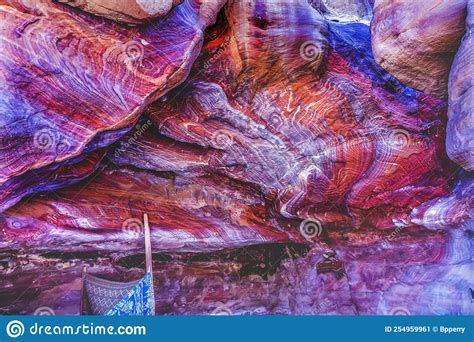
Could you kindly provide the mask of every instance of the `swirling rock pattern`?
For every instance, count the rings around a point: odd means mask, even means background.
[[[370,27],[360,23],[337,23],[324,17],[305,0],[229,0],[205,35],[203,29],[213,22],[222,2],[186,1],[152,26],[128,28],[58,3],[40,2],[36,10],[25,1],[2,2],[0,13],[5,37],[22,23],[19,39],[31,30],[31,42],[42,42],[39,57],[55,59],[55,48],[46,44],[48,32],[75,32],[82,40],[69,43],[84,53],[64,56],[59,67],[38,80],[22,72],[36,72],[35,44],[12,45],[11,39],[2,39],[0,83],[7,94],[0,98],[4,123],[0,151],[3,155],[0,225],[0,314],[32,314],[41,309],[58,314],[78,314],[81,269],[85,264],[93,274],[125,282],[143,275],[142,214],[148,212],[151,224],[157,313],[165,314],[473,314],[472,297],[473,280],[474,174],[451,162],[445,151],[448,103],[403,85],[379,66],[372,55]],[[103,52],[112,49],[113,41],[137,41],[149,49],[141,59],[145,70],[124,68],[121,57]],[[44,126],[28,118],[41,108],[48,109],[42,117],[55,127],[52,145]],[[460,67],[470,53],[462,49],[455,62]],[[462,77],[453,77],[461,93],[465,83]],[[60,20],[41,23],[41,13]],[[349,20],[341,1],[341,21]],[[449,121],[456,117],[451,101]],[[53,145],[55,153],[43,152]],[[39,23],[26,20],[39,17]]]
[[[474,72],[474,1],[470,0],[468,4],[468,15],[466,23],[466,33],[455,59],[451,70],[449,86],[449,110],[448,112],[449,120],[447,128],[447,140],[446,145],[449,156],[456,162],[468,171],[474,171],[474,80],[472,76]]]
[[[441,197],[435,199],[427,202],[416,208],[412,212],[410,216],[411,221],[424,227],[432,230],[459,227],[464,225],[468,228],[474,228],[474,179],[471,175],[461,172],[458,182],[449,196]]]
[[[271,242],[304,242],[295,223],[280,221],[269,217],[265,210],[265,204],[261,197],[255,195],[251,188],[242,187],[237,183],[221,177],[182,178],[138,172],[125,168],[118,170],[111,166],[102,170],[89,182],[59,190],[50,195],[39,196],[0,214],[2,233],[0,248],[28,248],[32,253],[44,249],[60,252],[90,252],[98,249],[110,252],[119,249],[124,256],[140,250],[143,242],[141,235],[143,228],[141,221],[141,213],[149,211],[153,242],[163,252],[202,252],[234,247]]]
[[[128,24],[141,24],[146,23],[150,20],[162,17],[169,13],[172,8],[182,2],[182,0],[133,0],[127,1],[105,0],[57,0],[59,1],[96,15],[101,16],[120,22]]]
[[[432,0],[422,1],[400,0],[375,0],[374,14],[371,26],[373,51],[375,58],[380,65],[406,85],[440,98],[447,98],[448,75],[456,52],[465,30],[464,20],[466,15],[466,6],[467,0]]]
[[[197,60],[195,73],[182,88],[151,107],[149,116],[163,135],[201,149],[202,157],[190,164],[173,167],[176,172],[218,172],[259,187],[274,211],[283,217],[316,220],[329,227],[347,228],[368,225],[381,229],[410,224],[407,218],[413,208],[431,199],[449,194],[443,149],[445,103],[403,87],[375,64],[370,53],[368,27],[361,24],[331,24],[328,28],[318,15],[308,16],[308,7],[299,2],[285,3],[287,11],[296,13],[301,19],[294,26],[279,12],[267,10],[264,21],[260,8],[275,8],[275,2],[256,1],[254,12],[246,13],[247,2],[233,2],[225,9],[230,29],[204,46],[203,58]],[[161,158],[163,150],[173,151],[164,145],[154,153],[147,147],[138,157],[128,156],[134,166],[147,168],[146,161],[156,155],[149,168],[162,171],[170,168]],[[272,49],[279,27],[291,27],[299,34],[293,43]],[[397,89],[399,93],[395,97],[389,87]]]
[[[81,14],[67,7],[46,1],[0,1],[0,18],[2,25],[0,44],[0,87],[2,94],[0,101],[0,142],[0,190],[9,193],[16,180],[30,170],[38,170],[49,167],[58,168],[57,164],[112,143],[125,133],[137,119],[146,105],[184,80],[202,44],[204,28],[212,23],[224,1],[197,2],[190,0],[176,8],[170,16],[155,25],[138,29],[126,29],[116,24]],[[15,201],[7,198],[0,202],[0,210],[4,210]]]
[[[3,191],[0,195],[0,201],[4,207],[10,207],[25,197],[35,192],[48,191],[52,191],[59,188],[79,182],[89,176],[98,168],[103,157],[106,151],[102,149],[72,159],[66,162],[54,164],[54,165],[37,170],[31,170],[16,178],[6,182],[1,188],[9,190]]]

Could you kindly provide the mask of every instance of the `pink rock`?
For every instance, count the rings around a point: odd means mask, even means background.
[[[474,180],[472,176],[464,175],[449,196],[440,197],[427,202],[414,209],[410,216],[410,221],[420,225],[429,229],[453,229],[465,226],[469,228],[470,226],[474,227],[474,212],[472,208],[474,208]]]
[[[276,212],[286,218],[317,221],[327,228],[349,229],[353,227],[370,226],[379,229],[393,228],[400,224],[411,225],[408,219],[411,210],[429,200],[450,193],[445,170],[450,168],[444,150],[444,103],[401,86],[375,64],[370,53],[368,27],[361,24],[331,24],[328,31],[323,20],[302,2],[279,3],[280,11],[262,10],[276,8],[277,1],[257,1],[252,12],[246,12],[246,2],[234,2],[225,8],[229,28],[218,27],[204,47],[202,57],[197,60],[191,78],[181,87],[150,107],[149,116],[162,135],[182,143],[173,147],[162,138],[145,141],[118,158],[118,163],[130,163],[137,167],[163,171],[172,169],[178,173],[219,173],[257,187]],[[279,45],[276,41],[282,27],[291,28],[294,36],[290,44]],[[196,152],[200,151],[187,163],[171,163]],[[299,19],[293,21],[282,13],[294,13]],[[329,53],[328,40],[332,46]]]
[[[439,98],[447,98],[449,72],[460,42],[465,30],[464,22],[466,14],[466,6],[467,0],[432,0],[422,1],[400,0],[375,0],[374,15],[371,25],[372,39],[372,48],[376,60],[383,68],[396,77],[404,84]]]
[[[48,1],[21,0],[4,1],[0,2],[0,20],[2,24],[0,47],[3,56],[0,60],[0,106],[2,114],[0,118],[0,188],[2,193],[9,193],[17,178],[32,170],[39,171],[44,168],[56,168],[62,163],[83,154],[110,144],[123,135],[138,118],[146,105],[153,101],[184,80],[202,45],[203,29],[213,22],[224,1],[214,1],[207,3],[189,0],[176,8],[170,16],[156,24],[141,28],[127,29],[112,22],[80,13],[69,7]],[[0,202],[0,211],[13,204],[17,199],[3,197]]]
[[[311,5],[325,16],[329,20],[340,22],[361,22],[370,23],[372,16],[372,8],[375,0],[310,0]]]
[[[445,152],[446,102],[407,88],[377,65],[371,53],[368,25],[328,22],[305,1],[257,0],[229,1],[215,26],[206,32],[206,41],[185,82],[169,91],[170,74],[142,78],[126,73],[123,81],[109,75],[103,85],[134,89],[127,101],[144,104],[160,95],[141,117],[116,105],[117,101],[102,94],[101,101],[78,101],[88,92],[76,90],[77,97],[68,98],[78,116],[92,102],[105,116],[89,115],[84,129],[100,124],[110,134],[94,136],[76,156],[58,149],[65,162],[50,162],[32,170],[28,167],[43,155],[24,152],[27,138],[4,140],[10,162],[15,154],[30,158],[23,174],[9,178],[14,186],[6,188],[2,201],[16,201],[25,193],[49,190],[29,197],[0,213],[0,314],[31,314],[46,306],[57,314],[78,314],[81,267],[87,265],[92,273],[112,280],[127,281],[143,276],[143,242],[141,216],[147,211],[151,221],[157,313],[163,314],[472,314],[472,217],[473,189],[472,176],[451,163]],[[158,52],[172,57],[167,67],[188,74],[179,68],[192,62],[202,36],[192,24],[171,31],[196,40],[188,61],[182,61],[182,45],[167,44]],[[58,11],[90,24],[85,28],[91,35],[108,27],[135,35],[160,33],[151,28],[128,29],[58,5]],[[55,105],[68,109],[59,95],[43,105],[52,108],[52,118],[61,117]],[[162,82],[156,95],[140,93],[145,82]],[[15,83],[16,99],[35,104],[36,97],[23,96],[21,83]],[[45,177],[43,182],[27,178],[36,171]],[[65,120],[64,136],[73,125]],[[168,18],[188,7],[178,6]],[[117,129],[116,120],[127,122]]]
[[[451,71],[449,85],[449,109],[448,113],[449,119],[447,129],[446,146],[449,157],[468,171],[474,171],[474,79],[472,75],[474,74],[474,1],[470,0],[468,6],[467,29],[460,48],[454,61]]]
[[[143,244],[141,233],[143,229],[142,216],[145,212],[149,213],[154,252],[203,252],[263,243],[300,242],[305,241],[298,230],[298,223],[273,218],[266,212],[264,200],[251,189],[224,177],[202,177],[191,179],[177,177],[173,178],[166,174],[159,176],[147,172],[124,168],[116,170],[111,166],[102,170],[90,180],[28,200],[0,214],[0,249],[26,248],[34,254],[43,249],[58,252],[89,252],[99,250],[109,253],[119,250],[122,255],[136,254]]]
[[[128,24],[140,24],[147,23],[152,19],[163,17],[170,12],[172,8],[182,2],[182,0],[105,0],[58,0],[58,1],[81,9],[92,14]]]

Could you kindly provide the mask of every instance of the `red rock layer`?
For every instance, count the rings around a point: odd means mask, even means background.
[[[141,219],[144,212],[149,213],[153,244],[156,250],[163,251],[198,252],[270,242],[305,241],[298,231],[296,223],[281,222],[267,214],[264,201],[249,188],[231,180],[216,176],[191,179],[164,175],[160,176],[142,171],[124,168],[118,170],[111,167],[99,171],[95,177],[80,184],[37,197],[19,204],[0,215],[1,236],[0,249],[11,249],[28,248],[32,254],[43,249],[60,253],[88,252],[100,250],[109,252],[119,251],[124,255],[137,253],[143,244]]]
[[[238,0],[229,2],[217,25],[213,27],[187,81],[155,102],[136,126],[137,117],[123,119],[125,111],[101,100],[93,101],[111,117],[103,122],[110,135],[99,135],[83,145],[80,155],[60,153],[69,164],[46,163],[40,169],[48,180],[32,191],[52,190],[24,200],[0,214],[0,313],[32,313],[45,305],[58,314],[78,313],[81,267],[88,264],[92,273],[123,282],[143,275],[143,245],[141,217],[145,211],[151,217],[157,309],[162,314],[473,314],[469,287],[472,282],[472,176],[453,167],[444,151],[445,103],[405,87],[375,64],[371,51],[367,25],[327,23],[306,1]],[[118,80],[111,76],[101,86],[139,87],[127,101],[139,108],[168,89],[169,74],[149,80],[165,83],[156,93],[141,93],[141,77]],[[202,33],[193,25],[168,30],[160,39],[154,28],[132,29],[131,35],[149,34],[159,41],[172,33],[201,39]],[[119,27],[54,4],[56,10],[71,16],[100,30]],[[198,3],[186,2],[172,13],[168,25],[185,13],[197,20]],[[183,46],[174,41],[158,52],[181,59]],[[18,139],[0,146],[11,155],[24,145],[11,145],[24,140]],[[22,189],[31,187],[24,171],[16,197],[23,197]],[[101,167],[88,178],[76,184],[56,189],[95,170],[100,161]],[[128,124],[108,128],[109,120]],[[185,73],[181,63],[166,64]],[[59,98],[47,103],[65,105]],[[18,96],[24,102],[30,97]],[[118,66],[111,74],[120,73]]]
[[[208,41],[190,79],[178,90],[152,106],[149,115],[161,134],[183,143],[173,148],[163,140],[143,143],[148,146],[143,151],[135,150],[121,156],[135,166],[159,170],[171,170],[172,166],[159,159],[165,149],[169,155],[176,153],[174,160],[181,160],[183,148],[190,152],[201,148],[200,157],[188,164],[174,165],[175,172],[215,172],[258,187],[276,213],[288,218],[311,219],[329,227],[349,228],[367,225],[381,229],[410,224],[408,216],[412,209],[431,199],[448,194],[447,173],[443,171],[446,161],[443,145],[444,103],[404,88],[375,66],[365,44],[364,25],[331,25],[329,35],[323,21],[302,2],[287,2],[283,4],[273,1],[241,2],[234,1],[226,7],[227,29],[210,33],[216,37]],[[281,26],[294,31],[291,43],[280,45],[277,38],[281,33]],[[292,22],[284,13],[294,13],[300,20]],[[394,85],[400,93],[395,96],[393,90]]]
[[[0,187],[2,192],[9,192],[16,179],[31,170],[40,170],[109,144],[119,138],[138,118],[145,106],[184,80],[202,45],[203,29],[213,22],[224,1],[214,1],[204,2],[189,0],[177,8],[165,19],[154,25],[137,29],[126,29],[116,24],[83,14],[66,6],[48,1],[0,1],[0,89],[3,95],[0,99],[1,114],[0,119]],[[13,198],[0,202],[0,211],[12,204]]]

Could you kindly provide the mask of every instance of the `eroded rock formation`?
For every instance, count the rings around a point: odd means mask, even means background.
[[[371,25],[372,41],[372,48],[376,61],[385,69],[407,85],[439,98],[447,98],[448,88],[448,76],[454,58],[465,30],[466,4],[468,0],[432,0],[422,1],[400,0],[375,0],[374,15]]]
[[[372,8],[374,4],[374,0],[310,0],[312,6],[325,16],[329,20],[340,22],[359,22],[370,23],[372,16]]]
[[[125,29],[116,24],[81,14],[67,7],[46,1],[18,1],[1,2],[0,13],[2,29],[0,69],[0,87],[2,95],[0,99],[0,187],[1,195],[0,209],[4,210],[32,190],[10,189],[21,187],[22,175],[32,170],[37,174],[50,174],[46,170],[57,169],[62,162],[67,162],[83,153],[87,153],[110,144],[126,133],[138,118],[147,104],[157,99],[186,78],[192,63],[199,53],[203,39],[203,29],[212,23],[224,1],[197,2],[193,0],[186,1],[168,17],[156,24],[138,29]],[[71,182],[80,178],[71,177]]]
[[[246,2],[234,2],[227,8],[228,32],[219,34],[203,48],[203,59],[197,59],[194,75],[175,93],[151,106],[149,116],[162,134],[173,139],[209,150],[198,164],[175,168],[176,172],[199,169],[203,172],[218,172],[258,187],[277,213],[284,217],[317,220],[325,224],[342,228],[370,225],[382,229],[408,224],[407,217],[412,209],[424,202],[448,193],[445,165],[449,165],[443,157],[445,103],[403,87],[375,64],[370,53],[368,28],[361,24],[344,25],[332,24],[327,28],[318,16],[307,16],[308,9],[296,2],[287,4],[288,12],[295,12],[301,20],[292,26],[286,17],[280,16],[282,12],[267,12],[264,21],[257,9],[252,13],[245,12]],[[150,169],[168,170],[158,158],[167,147],[158,147],[157,153],[147,150],[132,158],[135,166],[145,168],[148,161],[155,156]],[[280,27],[290,27],[299,34],[292,43],[273,49]]]
[[[265,203],[261,197],[255,194],[254,190],[222,177],[208,177],[186,178],[158,176],[146,172],[123,168],[117,170],[111,166],[101,170],[87,185],[81,184],[56,191],[51,195],[38,196],[3,213],[0,217],[4,238],[0,244],[1,248],[29,248],[32,253],[45,249],[63,253],[92,252],[98,249],[110,252],[119,250],[124,256],[139,251],[143,243],[140,233],[143,228],[141,221],[141,213],[150,212],[153,243],[161,252],[202,252],[262,243],[275,242],[305,241],[298,231],[297,221],[290,224],[269,216],[265,209]]]
[[[149,23],[150,20],[163,17],[169,13],[173,7],[182,2],[182,0],[129,0],[131,1],[116,0],[56,0],[58,1],[84,10],[98,16],[102,16],[116,21],[128,24],[138,24]]]
[[[5,95],[0,96],[1,119],[0,314],[29,313],[78,314],[81,269],[85,264],[93,274],[125,282],[143,275],[142,214],[148,212],[152,233],[156,305],[158,314],[472,314],[473,256],[472,252],[474,189],[473,174],[451,162],[446,153],[447,102],[408,87],[378,66],[371,52],[371,35],[366,24],[329,22],[305,0],[231,0],[223,7],[216,24],[204,31],[213,22],[223,2],[189,0],[176,7],[169,15],[149,26],[126,27],[61,4],[23,1],[2,2],[0,14],[8,39],[2,39],[0,83]],[[463,45],[451,74],[469,65],[470,49]],[[469,80],[453,76],[454,90],[460,96]],[[450,107],[449,122],[457,115],[453,108],[465,108],[462,95]],[[46,130],[53,139],[34,138]],[[131,52],[120,48],[133,41]]]
[[[453,160],[467,170],[474,171],[474,80],[473,76],[474,72],[474,1],[470,0],[468,4],[468,15],[466,23],[466,33],[455,59],[451,70],[449,86],[449,120],[447,128],[447,151],[452,160]]]

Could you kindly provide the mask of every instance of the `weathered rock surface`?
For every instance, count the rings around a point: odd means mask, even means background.
[[[363,22],[369,24],[372,17],[372,9],[374,4],[374,0],[310,0],[311,5],[326,17],[329,20],[340,22]]]
[[[465,226],[466,228],[474,230],[474,176],[464,172],[459,172],[459,180],[452,191],[448,196],[440,197],[427,202],[416,208],[412,212],[410,216],[410,221],[429,229],[452,229]]]
[[[422,1],[400,0],[375,0],[374,15],[371,25],[372,39],[372,47],[375,59],[383,68],[396,77],[404,84],[439,98],[447,98],[448,88],[448,76],[454,58],[465,30],[466,4],[468,0],[432,0]]]
[[[58,168],[60,164],[80,155],[110,144],[126,133],[138,118],[145,106],[184,80],[202,45],[204,28],[212,23],[224,1],[199,2],[192,0],[186,1],[165,19],[154,25],[137,29],[126,29],[114,23],[79,13],[68,7],[47,1],[0,1],[0,90],[2,94],[0,98],[0,190],[3,194],[0,203],[0,211],[5,209],[17,200],[8,196],[24,174],[32,170],[41,173],[43,168]]]
[[[459,50],[454,61],[451,71],[449,83],[449,109],[448,113],[449,119],[447,129],[446,146],[448,154],[450,158],[467,170],[474,171],[474,65],[474,1],[470,0],[468,6],[468,15],[466,23],[466,32]]]
[[[23,198],[35,193],[45,191],[50,191],[79,182],[89,176],[98,168],[103,157],[106,151],[102,149],[72,159],[66,162],[56,164],[37,170],[31,170],[15,178],[8,181],[1,187],[3,191],[0,194],[0,201],[5,208],[12,206]]]
[[[0,119],[16,114],[20,127],[14,138],[3,139],[0,148],[11,164],[19,163],[14,155],[27,159],[20,171],[9,173],[1,196],[4,210],[0,214],[0,314],[31,314],[40,311],[58,314],[76,314],[79,309],[80,271],[85,264],[93,274],[114,280],[129,281],[143,275],[143,244],[141,216],[147,211],[151,221],[157,314],[473,314],[472,297],[474,175],[451,162],[445,151],[446,102],[406,87],[375,63],[371,50],[369,28],[364,24],[329,23],[305,1],[257,0],[230,0],[201,47],[202,28],[212,21],[218,7],[215,3],[185,2],[159,23],[164,31],[152,27],[128,28],[59,4],[47,5],[77,22],[77,32],[91,34],[98,45],[111,43],[101,41],[97,32],[118,30],[114,35],[158,39],[148,45],[157,55],[153,68],[171,70],[145,76],[113,62],[102,72],[102,83],[89,82],[97,65],[84,64],[111,59],[90,47],[81,67],[83,78],[77,76],[67,89],[74,97],[56,91],[70,78],[60,78],[76,63],[65,63],[43,83],[32,77],[20,83],[24,74],[2,68],[0,83],[14,101],[45,109],[70,143],[69,133],[77,122],[92,130],[89,140],[80,135],[81,147],[76,154],[55,146],[60,160],[45,161],[45,153],[29,149],[27,142],[36,126],[22,126],[28,115],[12,104]],[[0,8],[2,15],[31,12],[17,2]],[[126,110],[105,89],[121,89]],[[17,61],[1,56],[2,67]],[[20,51],[7,44],[10,55],[16,56]],[[11,122],[4,131],[6,137],[16,126]],[[185,40],[165,43],[174,34]],[[103,87],[91,95],[89,87]],[[75,107],[62,116],[67,104]],[[47,94],[33,91],[46,86]],[[176,80],[169,73],[184,73]]]
[[[169,13],[173,7],[182,2],[182,0],[96,0],[56,0],[58,1],[75,7],[98,16],[102,16],[116,21],[128,24],[138,24],[149,23],[150,20],[163,17]]]
[[[217,37],[205,45],[202,56],[195,64],[194,75],[181,87],[164,99],[153,104],[148,114],[162,135],[186,144],[169,147],[164,140],[145,143],[146,147],[121,156],[137,167],[161,171],[219,173],[257,187],[278,214],[288,218],[315,220],[328,227],[346,228],[367,225],[381,229],[411,224],[407,219],[412,209],[429,200],[449,193],[448,163],[444,151],[445,103],[402,86],[375,64],[370,53],[368,27],[361,24],[331,24],[328,31],[315,13],[311,17],[300,1],[285,3],[286,11],[300,17],[297,23],[281,15],[282,11],[267,12],[264,18],[258,9],[276,7],[272,1],[257,1],[254,12],[246,12],[247,2],[231,2],[226,8],[229,30],[209,35]],[[187,164],[171,165],[162,159],[164,149],[169,154],[177,153],[173,159],[181,161],[183,148],[201,149],[200,157]],[[296,34],[292,44],[278,45],[275,36],[279,34],[280,27],[291,28]]]
[[[252,315],[272,314],[283,315],[293,314],[398,315],[445,314],[454,315],[474,313],[469,288],[473,283],[472,236],[429,231],[416,234],[401,229],[397,234],[382,237],[361,231],[365,240],[350,233],[348,241],[341,241],[335,236],[331,245],[315,244],[310,248],[297,244],[270,244],[211,253],[193,254],[154,254],[154,279],[157,314]],[[0,283],[0,314],[32,314],[41,310],[56,314],[77,314],[79,309],[81,268],[84,264],[96,275],[119,281],[131,281],[143,275],[144,255],[125,257],[119,253],[111,255],[100,251],[93,253],[59,253],[0,255],[0,265],[4,268]],[[318,274],[314,268],[330,250],[337,250],[337,256],[343,263],[347,275],[339,278],[333,273]]]
[[[103,251],[120,251],[124,255],[129,255],[141,250],[143,244],[141,219],[144,212],[149,213],[153,241],[156,251],[167,252],[200,252],[272,242],[305,242],[298,230],[298,222],[285,220],[280,223],[266,212],[264,200],[251,189],[224,177],[202,177],[189,179],[164,175],[159,176],[146,172],[123,168],[119,170],[109,166],[99,172],[89,181],[39,196],[22,203],[0,215],[1,230],[0,249],[13,249],[27,248],[33,253],[43,250],[65,253]]]

